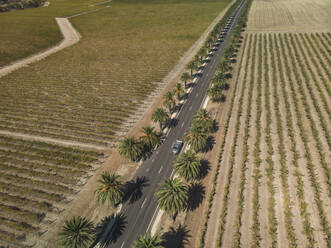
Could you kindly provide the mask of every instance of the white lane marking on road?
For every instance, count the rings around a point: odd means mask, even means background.
[[[150,168],[148,167],[146,171],[149,172]]]
[[[195,95],[198,96],[200,94],[198,93]]]
[[[185,122],[183,122],[181,126],[182,128],[184,126]]]
[[[193,110],[192,109],[192,106],[190,106],[189,111]]]
[[[162,165],[159,170],[158,172],[160,175],[161,170],[162,172],[163,166],[164,165]]]
[[[121,248],[124,246],[125,241],[124,240],[121,246]]]
[[[148,232],[151,225],[153,223],[154,217],[157,211],[158,211],[158,206],[155,210],[155,211],[152,217],[147,229],[146,230],[146,234]]]
[[[147,199],[148,198],[145,198],[141,206],[142,209],[144,205]]]
[[[152,161],[153,163],[155,160],[155,158],[153,158]]]

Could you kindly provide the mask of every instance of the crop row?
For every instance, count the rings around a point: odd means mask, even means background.
[[[307,99],[302,88],[303,83],[299,81],[300,77],[297,68],[295,67],[291,70],[288,59],[285,53],[285,47],[286,47],[290,57],[294,60],[295,57],[291,49],[290,44],[286,35],[283,37],[279,34],[280,46],[283,54],[284,62],[286,70],[286,74],[289,80],[290,84],[292,98],[294,103],[295,111],[301,138],[303,142],[305,151],[305,157],[307,161],[306,166],[310,176],[311,184],[314,190],[314,196],[320,218],[321,226],[322,224],[323,231],[327,237],[326,241],[329,247],[331,244],[331,237],[329,227],[323,202],[321,196],[320,184],[317,179],[316,170],[315,166],[312,160],[312,157],[308,143],[308,139],[303,123],[303,118],[299,108],[299,102],[297,99],[293,79],[294,77],[298,82],[299,90],[302,95],[303,104],[305,108],[306,114],[309,120],[309,112],[308,105],[304,104]],[[309,123],[313,124],[312,121]]]
[[[324,85],[328,85],[328,84],[325,78],[322,74],[319,67],[317,62],[314,58],[312,53],[309,48],[309,47],[313,47],[313,46],[310,41],[310,39],[306,37],[308,42],[309,42],[310,46],[308,46],[306,41],[303,37],[303,34],[300,34],[300,41],[299,43],[299,39],[296,34],[295,37],[296,41],[297,39],[297,44],[298,44],[301,51],[300,51],[302,55],[305,62],[306,67],[309,72],[310,75],[314,82],[313,86],[316,86],[323,104],[323,106],[328,115],[329,120],[331,120],[331,112],[328,105],[326,98],[324,94],[324,90],[321,86],[313,70],[312,66],[310,66],[310,62],[313,64],[319,77],[324,84]],[[308,58],[304,52],[304,50],[301,44],[302,43],[305,48],[310,59],[311,60],[309,62]],[[316,52],[313,48],[313,52],[316,53]],[[319,57],[318,61],[321,61]]]
[[[295,167],[295,175],[297,183],[297,195],[300,202],[300,214],[303,220],[304,226],[304,231],[307,238],[310,244],[310,246],[314,244],[313,230],[311,226],[310,218],[309,217],[310,215],[307,209],[307,204],[304,197],[304,187],[303,183],[302,174],[299,169],[298,158],[299,160],[299,154],[297,148],[297,143],[294,136],[295,136],[293,123],[292,120],[291,108],[288,94],[286,90],[285,84],[285,80],[279,47],[276,41],[277,40],[273,41],[271,34],[269,36],[271,52],[271,61],[273,72],[272,76],[274,84],[273,85],[274,89],[273,94],[276,104],[275,105],[279,104],[279,94],[277,90],[277,69],[279,73],[281,85],[283,99],[285,104],[286,114],[286,119],[287,131],[289,136],[291,140],[291,150],[293,153],[293,157],[292,162]],[[276,52],[277,56],[278,67],[276,68],[276,57],[274,54],[274,47],[273,42],[275,43]],[[281,123],[280,117],[277,113],[277,122]],[[294,239],[294,237],[291,238]]]
[[[236,228],[234,238],[234,242],[232,247],[240,247],[241,239],[241,234],[242,218],[244,207],[245,194],[244,196],[246,181],[246,174],[248,158],[248,153],[249,151],[248,142],[250,125],[252,96],[253,92],[251,83],[250,89],[248,93],[248,101],[247,105],[243,139],[242,158],[240,168],[240,183],[238,197],[238,207],[236,215]],[[244,94],[246,90],[246,82],[248,82],[247,77],[250,58],[254,58],[251,53],[251,51],[253,36],[249,36],[249,41],[246,64],[245,65],[243,79],[243,88],[241,94],[240,100],[239,102],[240,106],[242,105]],[[239,80],[239,76],[240,70],[237,76],[237,80]],[[255,39],[253,44],[256,43]]]
[[[303,89],[300,80],[298,83],[300,92],[305,100],[303,104],[305,109],[307,119],[310,121],[311,131],[312,129],[313,136],[316,142],[316,147],[318,151],[320,157],[320,161],[325,171],[325,175],[327,179],[329,193],[331,193],[331,172],[327,164],[323,147],[323,145],[320,140],[319,133],[315,123],[311,116],[311,110],[309,105],[306,101],[306,95]],[[328,130],[328,125],[322,113],[317,104],[316,99],[311,88],[310,81],[306,72],[303,68],[303,64],[299,57],[299,53],[296,46],[297,44],[306,61],[307,57],[303,54],[303,49],[300,42],[295,43],[292,35],[290,35],[290,39],[295,56],[296,60],[301,68],[301,73],[305,79],[304,81],[309,91],[309,95],[312,99],[313,104],[318,115],[320,119],[321,125],[327,140],[329,146],[329,150],[331,148],[329,131]],[[299,74],[295,72],[296,76]]]
[[[275,208],[276,203],[275,196],[275,190],[274,181],[275,177],[274,175],[275,171],[273,157],[274,153],[273,142],[271,135],[271,127],[270,123],[272,123],[272,119],[270,103],[270,95],[271,97],[270,86],[269,67],[268,63],[269,59],[268,52],[268,48],[271,49],[271,48],[267,43],[267,36],[268,35],[264,34],[263,39],[263,46],[264,58],[263,62],[264,68],[264,77],[265,85],[264,90],[265,114],[266,123],[264,128],[265,132],[265,142],[267,145],[267,155],[265,159],[266,163],[269,166],[265,168],[266,174],[268,179],[267,184],[269,194],[268,201],[268,212],[269,230],[269,234],[271,237],[271,247],[273,248],[277,247],[277,231],[278,221],[276,217]]]
[[[30,141],[13,138],[8,136],[0,135],[0,203],[0,223],[0,233],[7,233],[8,238],[0,240],[14,245],[13,240],[20,240],[19,244],[26,239],[26,234],[39,232],[39,223],[46,219],[47,214],[55,214],[62,210],[63,207],[73,194],[76,194],[79,187],[80,178],[84,177],[88,171],[92,169],[92,163],[96,163],[101,158],[103,154],[99,152],[75,149],[76,148],[63,147],[36,141]]]
[[[292,205],[289,193],[288,174],[288,169],[286,163],[287,158],[286,153],[284,142],[284,135],[281,117],[280,105],[280,101],[275,86],[274,89],[274,93],[273,93],[275,101],[274,107],[276,115],[276,123],[278,136],[279,140],[278,147],[280,158],[280,172],[282,188],[284,199],[285,223],[287,233],[287,237],[289,242],[289,247],[297,247],[297,240],[295,236],[293,224],[293,214],[291,209]],[[274,73],[275,73],[274,67],[273,69]],[[271,55],[272,59],[274,57]]]
[[[260,33],[258,37],[255,38],[258,39],[258,53],[257,58],[258,56],[257,71],[257,89],[256,108],[256,112],[255,127],[256,133],[254,145],[254,149],[253,153],[254,155],[253,186],[253,212],[252,235],[252,247],[260,247],[261,236],[260,233],[260,222],[259,217],[260,203],[259,190],[261,174],[260,167],[262,161],[260,157],[261,151],[260,144],[261,132],[262,102],[262,43],[261,45],[262,36]],[[251,71],[254,73],[254,70]]]
[[[325,74],[326,73],[328,78],[328,82],[322,74],[321,76],[322,73],[320,69],[318,69],[318,73],[328,93],[329,97],[331,96],[331,88],[329,83],[328,83],[331,79],[331,74],[324,62],[322,58],[323,57],[328,56],[325,54],[329,54],[330,56],[330,50],[324,51],[318,42],[317,40],[319,37],[320,43],[321,41],[323,45],[324,44],[323,39],[317,33],[317,37],[312,34],[311,35],[312,41],[310,38],[307,33],[303,36],[307,39],[307,41],[310,45],[311,49],[313,49],[314,54],[318,56],[317,57],[319,64],[322,68]],[[318,66],[313,62],[316,68]],[[302,33],[301,35],[300,33],[301,38],[303,37]],[[328,61],[328,62],[330,66],[330,61]],[[316,45],[317,47],[317,48],[315,47]]]
[[[236,118],[235,120],[234,133],[230,154],[230,159],[227,165],[228,169],[225,186],[224,187],[224,192],[223,201],[219,222],[218,234],[217,247],[222,247],[222,243],[223,235],[225,230],[226,222],[226,218],[228,211],[228,205],[230,190],[231,188],[233,169],[235,162],[237,145],[239,134],[240,126],[241,124],[240,119],[242,114],[243,100],[244,91],[246,84],[243,84],[241,95],[239,101],[239,105]]]

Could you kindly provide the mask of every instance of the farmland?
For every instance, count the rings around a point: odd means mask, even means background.
[[[98,168],[97,162],[102,157],[102,153],[58,146],[45,143],[16,139],[0,135],[0,172],[1,170],[0,183],[1,187],[0,194],[0,246],[5,245],[10,245],[10,247],[23,247],[22,244],[30,245],[40,238],[42,234],[46,231],[45,227],[56,220],[58,214],[64,211],[68,202],[80,191],[81,186],[85,184],[90,174]]]
[[[309,32],[313,31],[316,32],[331,31],[331,18],[330,14],[331,8],[331,2],[327,0],[309,1],[311,0],[285,0],[275,1],[255,0],[252,5],[250,17],[248,21],[248,31],[256,31],[260,32],[264,31],[268,32],[275,31],[277,32],[282,31],[287,32],[291,31],[296,32]]]
[[[199,0],[189,3],[172,1],[165,4],[159,1],[138,1],[133,3],[129,1],[113,2],[110,8],[86,15],[75,17],[70,20],[82,35],[82,40],[75,46],[67,49],[42,61],[19,70],[1,79],[1,105],[0,114],[1,118],[0,129],[18,133],[22,133],[65,140],[77,141],[105,147],[114,145],[117,141],[119,136],[125,135],[136,120],[140,118],[150,102],[144,104],[145,97],[157,94],[154,90],[162,85],[162,80],[185,52],[194,42],[220,11],[225,7],[228,2],[210,1],[206,4],[201,5]]]
[[[239,81],[229,124],[230,131],[225,140],[225,145],[220,154],[220,170],[214,207],[208,222],[205,247],[246,247],[250,246],[255,247],[330,247],[331,198],[330,163],[331,159],[330,146],[330,90],[329,57],[323,56],[330,48],[330,33],[248,33],[244,38],[243,57],[237,77]]]
[[[45,59],[0,78],[0,167],[1,173],[0,210],[0,246],[20,247],[37,244],[47,236],[56,239],[53,227],[62,225],[60,216],[66,216],[68,204],[77,201],[77,195],[99,167],[103,159],[103,154],[94,150],[106,150],[115,146],[118,141],[136,122],[150,105],[152,99],[159,94],[158,89],[168,83],[164,78],[188,49],[192,46],[213,20],[227,5],[230,1],[151,1],[113,1],[110,7],[88,14],[69,19],[82,36],[79,43]],[[95,8],[88,5],[93,2],[71,2],[56,0],[49,7],[4,13],[0,17],[6,28],[0,30],[1,35],[0,48],[1,53],[0,66],[4,65],[58,43],[61,37],[53,18],[57,16],[67,16]],[[92,150],[83,149],[84,144],[89,146]],[[61,142],[67,146],[60,146]]]

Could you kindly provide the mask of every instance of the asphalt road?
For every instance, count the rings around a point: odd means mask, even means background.
[[[211,58],[210,62],[205,67],[201,76],[194,85],[192,90],[177,116],[178,122],[176,126],[171,128],[164,143],[155,151],[151,157],[143,162],[137,171],[134,179],[141,177],[145,177],[148,181],[149,185],[143,188],[143,194],[141,198],[133,203],[124,203],[121,213],[126,217],[126,225],[123,234],[117,239],[116,243],[111,244],[110,247],[123,248],[127,248],[140,236],[151,230],[158,209],[154,194],[159,184],[165,179],[171,177],[173,170],[173,163],[175,156],[172,152],[172,146],[177,139],[183,140],[186,130],[188,130],[194,116],[200,108],[204,100],[210,81],[214,74],[217,66],[223,54],[224,48],[229,41],[232,33],[232,29],[240,11],[235,11],[235,18],[223,42],[219,45],[218,49]]]

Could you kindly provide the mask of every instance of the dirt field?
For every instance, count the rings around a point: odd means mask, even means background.
[[[271,0],[254,0],[250,12],[248,24],[248,31],[284,31],[307,32],[312,32],[331,31],[331,2],[328,0],[318,0],[314,1],[308,0],[281,0],[277,1]]]
[[[322,55],[330,48],[330,36],[325,34],[247,34],[245,37],[247,45],[243,54],[243,63],[239,74],[240,82],[236,92],[234,107],[224,151],[221,155],[222,159],[214,203],[208,225],[205,247],[238,247],[239,243],[243,247],[330,247],[331,200],[330,167],[331,159],[330,144],[330,67],[329,58]],[[235,157],[231,156],[234,151]]]

